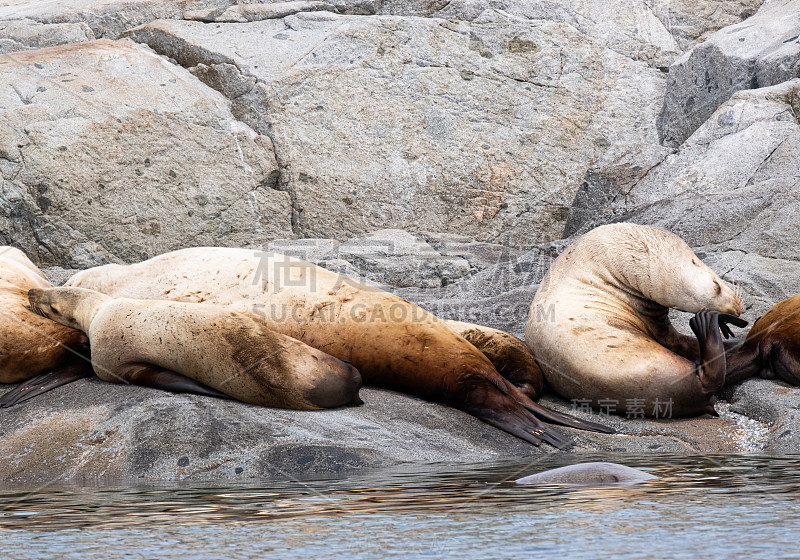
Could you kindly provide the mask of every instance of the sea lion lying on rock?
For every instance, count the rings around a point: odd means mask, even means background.
[[[532,303],[526,326],[526,342],[533,351],[549,385],[564,398],[608,412],[626,413],[630,416],[675,417],[709,413],[714,415],[714,393],[722,387],[725,377],[725,354],[720,328],[726,337],[732,335],[726,323],[744,326],[748,323],[736,317],[742,312],[742,303],[738,295],[692,252],[691,248],[679,237],[661,228],[624,223],[600,226],[577,240],[556,259],[542,281]],[[696,339],[678,333],[668,319],[669,307],[696,314],[689,322]]]
[[[105,381],[151,386],[169,390],[217,396],[227,395],[241,401],[264,406],[310,410],[362,403],[358,396],[362,379],[353,367],[329,355],[269,329],[261,322],[242,314],[212,306],[166,301],[115,299],[95,291],[79,288],[30,289],[28,296],[33,311],[60,324],[81,330],[89,337],[93,369]]]
[[[511,334],[494,328],[458,321],[444,320],[445,324],[452,330],[463,337],[485,355],[492,363],[498,372],[533,400],[539,397],[544,387],[544,379],[541,369],[537,363],[533,354],[523,341]]]
[[[91,371],[88,361],[88,340],[81,331],[65,327],[33,313],[28,307],[27,291],[33,288],[45,288],[53,286],[23,252],[13,247],[2,246],[0,250],[0,383],[14,383],[29,380],[24,386],[15,388],[0,397],[0,407],[6,407],[25,400],[37,393],[31,393],[32,387],[45,387],[49,389],[89,375]]]
[[[758,375],[765,379],[780,379],[792,385],[800,385],[800,293],[779,302],[754,323],[742,345],[728,354],[728,358],[726,384],[732,384],[751,376]]]
[[[270,328],[351,363],[359,370],[365,383],[396,390],[431,400],[442,401],[467,412],[501,429],[537,445],[544,441],[560,447],[568,446],[572,441],[539,419],[579,428],[609,432],[608,428],[545,409],[533,401],[498,373],[486,356],[433,315],[403,299],[369,285],[339,275],[325,269],[284,255],[242,249],[194,248],[171,252],[134,265],[107,265],[78,273],[67,282],[68,286],[89,288],[112,296],[145,299],[162,299],[220,305],[261,320]]]

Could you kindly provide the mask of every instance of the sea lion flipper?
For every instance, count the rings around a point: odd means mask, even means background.
[[[524,408],[515,395],[522,395],[518,389],[495,372],[475,372],[454,376],[450,379],[451,383],[444,385],[445,402],[466,412],[497,428],[538,446],[543,440],[561,449],[569,447],[573,444],[572,440],[553,428],[544,424]]]
[[[24,382],[24,383],[0,396],[0,408],[6,408],[25,401],[63,385],[70,383],[79,379],[93,375],[91,368],[87,367],[86,363],[76,363],[49,370]]]
[[[746,320],[731,314],[723,313],[718,314],[718,325],[721,332],[725,339],[729,339],[734,337],[734,334],[731,330],[728,324],[732,324],[740,328],[746,327],[748,323]]]
[[[131,364],[117,372],[124,380],[132,384],[154,388],[176,393],[187,393],[226,399],[235,400],[230,396],[174,371],[158,367],[151,364]]]
[[[525,410],[502,410],[494,408],[477,411],[467,411],[487,423],[537,446],[544,441],[560,449],[570,448],[575,443],[572,439],[562,434],[557,430],[540,422],[532,414],[522,414]]]
[[[616,433],[616,430],[605,425],[582,419],[563,413],[558,412],[547,408],[534,402],[526,403],[522,405],[534,415],[539,418],[546,421],[555,423],[572,428],[588,431],[610,434]]]
[[[567,414],[558,412],[547,408],[533,401],[526,395],[514,387],[513,384],[507,383],[511,386],[509,392],[524,408],[536,417],[542,420],[577,429],[609,434],[616,433],[614,429],[604,425],[575,417]]]

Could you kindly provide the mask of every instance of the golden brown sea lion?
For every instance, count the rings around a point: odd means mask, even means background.
[[[242,314],[212,306],[166,301],[146,301],[121,298],[115,299],[95,291],[79,288],[31,289],[28,295],[32,311],[63,325],[79,329],[89,337],[93,367],[98,377],[109,382],[151,385],[154,378],[162,389],[172,380],[181,383],[187,377],[241,401],[264,406],[310,410],[362,403],[358,397],[362,379],[353,367],[329,355],[269,329],[261,322]]]
[[[512,383],[525,394],[532,399],[538,398],[544,388],[544,378],[540,367],[536,362],[533,354],[523,341],[515,336],[501,330],[470,323],[450,320],[444,320],[446,325],[469,342],[479,350],[489,359],[500,374]]]
[[[17,248],[0,246],[0,383],[15,383],[26,380],[31,380],[0,397],[0,407],[6,407],[25,400],[36,394],[91,374],[91,369],[88,363],[88,341],[85,335],[78,330],[65,327],[33,313],[28,308],[27,291],[32,288],[44,288],[52,286],[39,269]]]
[[[720,328],[726,337],[731,334],[726,322],[745,327],[746,321],[735,318],[743,311],[740,297],[693,253],[689,246],[677,236],[663,229],[626,223],[599,226],[576,241],[553,262],[533,300],[526,326],[526,342],[533,351],[548,383],[563,397],[607,411],[638,416],[691,416],[706,412],[714,414],[713,395],[724,384],[725,358]],[[678,334],[668,319],[669,307],[695,314],[689,324],[698,339]]]
[[[510,433],[537,445],[543,440],[558,446],[567,446],[571,440],[541,422],[534,415],[570,426],[601,431],[611,431],[604,427],[550,411],[536,404],[500,375],[482,353],[430,313],[394,295],[291,257],[242,249],[194,248],[172,252],[135,265],[107,265],[76,274],[67,285],[93,289],[115,297],[202,302],[224,306],[260,319],[270,328],[351,363],[359,370],[365,383],[397,390],[431,400],[444,401]]]
[[[726,384],[732,384],[751,376],[758,375],[765,379],[773,379],[778,378],[792,385],[800,385],[800,293],[778,303],[754,323],[742,345],[728,355]]]

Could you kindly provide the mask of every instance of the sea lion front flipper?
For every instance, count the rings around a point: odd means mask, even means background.
[[[689,320],[690,327],[698,340],[700,348],[700,360],[697,364],[696,373],[703,391],[711,396],[723,386],[726,374],[725,350],[723,344],[723,338],[719,326],[719,312],[711,310],[702,309]]]
[[[732,324],[740,328],[744,328],[748,325],[748,321],[734,315],[725,313],[720,313],[717,319],[719,328],[725,339],[735,338],[728,324]]]
[[[187,393],[226,399],[235,400],[230,396],[179,373],[149,364],[130,364],[117,372],[125,381],[132,384],[154,388],[177,393]]]
[[[19,386],[0,396],[0,408],[6,408],[25,401],[58,387],[86,377],[92,376],[93,372],[86,362],[81,362],[59,367],[47,371],[24,382]]]

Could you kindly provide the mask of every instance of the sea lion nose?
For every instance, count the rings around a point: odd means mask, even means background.
[[[36,289],[33,288],[29,290],[27,294],[29,298],[35,295]]]

